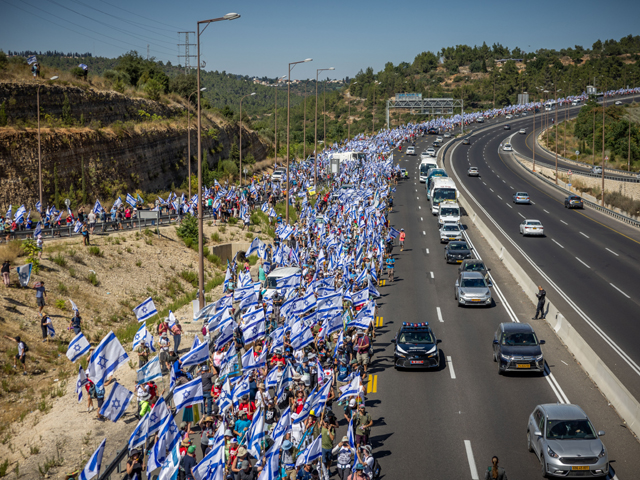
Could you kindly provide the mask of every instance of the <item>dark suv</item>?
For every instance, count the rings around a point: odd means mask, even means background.
[[[565,208],[579,208],[583,209],[584,205],[582,200],[580,196],[574,195],[569,195],[566,199],[565,197],[564,204]]]
[[[471,249],[465,241],[450,241],[444,249],[444,257],[447,263],[462,263],[463,260],[471,258]]]

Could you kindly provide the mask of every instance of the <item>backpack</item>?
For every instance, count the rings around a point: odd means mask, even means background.
[[[381,474],[381,468],[379,463],[377,459],[374,459],[374,464],[372,470],[372,474],[373,474],[372,478],[375,479],[376,479],[380,478]]]
[[[29,348],[25,342],[22,342],[23,346],[24,352],[25,353],[29,352]]]

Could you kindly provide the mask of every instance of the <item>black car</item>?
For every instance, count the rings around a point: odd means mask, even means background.
[[[439,129],[433,127],[428,129],[428,134],[439,134]]]
[[[441,142],[437,141],[434,141],[432,144],[433,147],[437,147],[436,148],[441,146]]]
[[[475,259],[467,259],[462,262],[458,268],[458,275],[463,272],[477,272],[481,273],[484,277],[488,285],[492,286],[488,273],[491,269],[487,268],[483,260]]]
[[[453,241],[448,243],[444,250],[444,257],[447,263],[462,263],[466,259],[471,259],[471,247],[469,247],[465,241]]]
[[[580,196],[574,195],[569,195],[566,199],[565,197],[564,204],[565,208],[579,208],[583,209],[584,205],[582,200]]]
[[[437,345],[440,341],[435,337],[427,321],[422,323],[403,323],[395,338],[391,341],[395,344],[394,355],[394,368],[438,368],[440,365],[440,353]]]
[[[508,124],[504,126],[504,130],[510,130],[511,128]]]
[[[533,329],[529,324],[523,323],[507,322],[509,323],[501,323],[494,335],[493,344],[493,356],[494,362],[498,362],[499,368],[497,373],[501,374],[508,371],[520,371],[544,373],[545,368],[543,355],[540,346],[546,342],[538,339]]]

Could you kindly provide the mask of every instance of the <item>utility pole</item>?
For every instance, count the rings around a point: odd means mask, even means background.
[[[306,95],[307,97],[306,92],[308,80],[305,80],[304,87],[304,101],[303,106],[304,104],[303,123],[303,158],[306,159]]]
[[[195,32],[183,31],[185,32],[178,32],[179,35],[185,34],[185,43],[178,44],[178,47],[184,47],[184,55],[178,54],[178,63],[181,63],[179,58],[184,58],[185,73],[189,74],[191,69],[190,58],[196,58],[196,55],[191,55],[189,50],[189,46],[190,47],[196,46],[196,44],[189,44],[189,34],[195,34]],[[147,61],[149,58],[149,54],[147,54]]]
[[[607,89],[603,88],[603,100],[602,133],[602,207],[606,206],[605,205],[605,114],[606,94],[606,90]]]
[[[147,61],[149,61],[150,55],[150,46],[151,45],[147,44]]]

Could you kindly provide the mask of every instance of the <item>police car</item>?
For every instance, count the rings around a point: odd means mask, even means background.
[[[437,345],[440,341],[435,337],[427,321],[421,323],[403,323],[395,338],[392,340],[395,344],[394,355],[394,368],[438,368],[440,365],[440,353]]]

